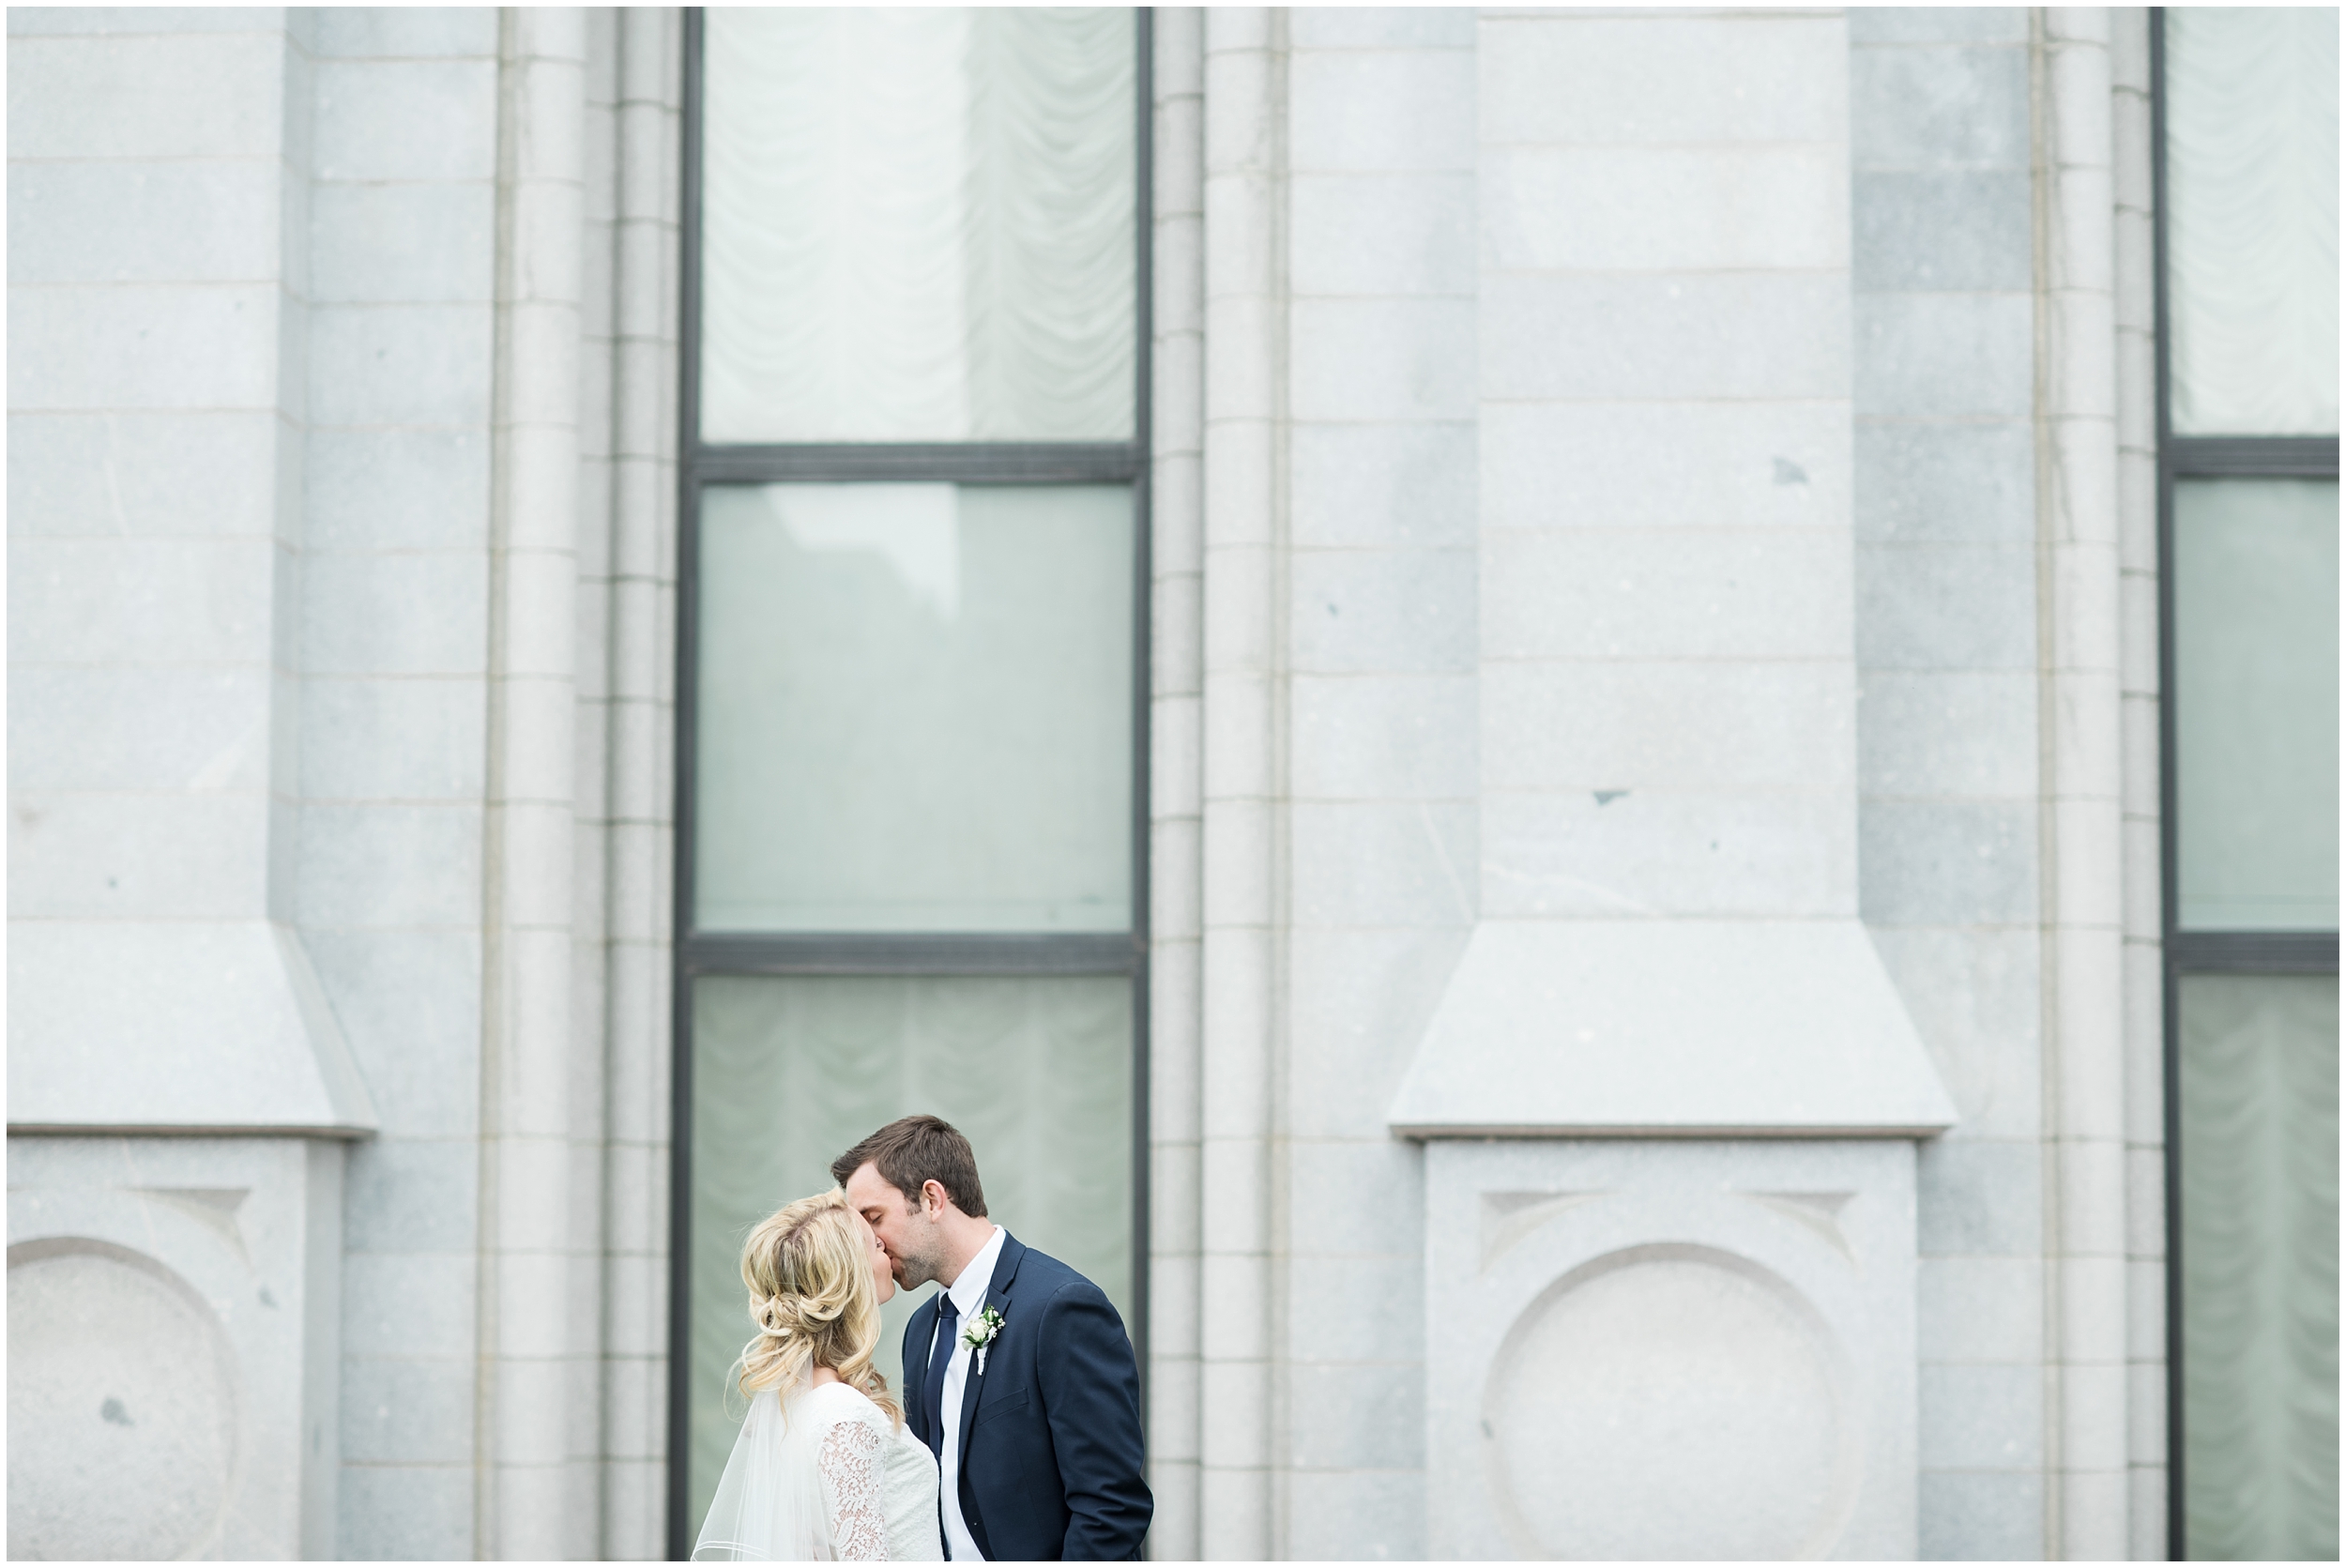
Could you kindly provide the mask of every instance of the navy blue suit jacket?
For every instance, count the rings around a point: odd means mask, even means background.
[[[1135,1360],[1120,1317],[1100,1287],[1055,1258],[1028,1248],[1006,1231],[985,1302],[1004,1319],[981,1376],[972,1356],[959,1416],[959,1502],[971,1536],[989,1560],[1136,1560],[1152,1515],[1153,1500],[1143,1477],[1144,1455]],[[926,1366],[937,1316],[935,1294],[910,1317],[903,1344],[905,1416],[915,1434],[937,1448],[938,1412],[924,1408],[922,1369]]]

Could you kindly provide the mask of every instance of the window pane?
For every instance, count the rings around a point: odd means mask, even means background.
[[[2336,1560],[2338,1556],[2338,982],[2335,976],[2186,976],[2182,982],[2180,1026],[2186,1556],[2201,1560]]]
[[[2174,498],[2174,633],[2180,922],[2190,930],[2331,930],[2338,925],[2338,487],[2335,480],[2215,480],[2178,481]]]
[[[829,1162],[868,1133],[903,1115],[930,1111],[951,1121],[972,1140],[990,1216],[1025,1242],[1076,1268],[1104,1289],[1130,1328],[1133,1193],[1131,982],[1120,976],[1028,978],[704,978],[693,982],[689,1519],[704,1518],[745,1408],[727,1373],[751,1333],[738,1253],[749,1226],[787,1201],[830,1188]],[[901,1390],[901,1332],[925,1289],[901,1293],[886,1308],[876,1365]]]
[[[1110,486],[999,487],[877,483],[710,487],[701,512],[694,922],[701,931],[1117,931],[1130,927],[1134,524],[1129,489]]]
[[[2336,8],[2189,8],[2166,11],[2167,180],[2172,427],[2184,434],[2330,434],[2338,431],[2338,14]]]
[[[1133,436],[1135,381],[1135,13],[1129,9],[710,8],[707,11],[703,222],[701,437],[708,442],[1120,440]]]

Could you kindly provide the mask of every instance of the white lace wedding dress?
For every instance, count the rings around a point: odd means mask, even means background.
[[[693,1554],[694,1560],[941,1560],[937,1459],[908,1428],[899,1430],[872,1400],[843,1382],[794,1389],[785,1407],[772,1389],[754,1395]]]

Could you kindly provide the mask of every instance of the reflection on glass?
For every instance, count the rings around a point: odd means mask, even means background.
[[[2181,1165],[2186,1555],[2192,1560],[2338,1560],[2338,982],[2335,976],[2186,976],[2180,996]]]
[[[2338,12],[2323,8],[2176,8],[2166,11],[2167,185],[2172,423],[2177,433],[2247,434],[2331,434],[2338,432]]]
[[[1124,976],[1095,977],[838,978],[708,977],[693,982],[689,1510],[694,1527],[704,1515],[745,1409],[727,1371],[751,1333],[738,1253],[750,1226],[785,1202],[830,1188],[829,1162],[868,1133],[906,1113],[940,1114],[971,1139],[990,1216],[1025,1242],[1064,1261],[1096,1282],[1132,1325],[1132,985]],[[901,1336],[906,1317],[930,1290],[904,1291],[886,1309],[876,1365],[901,1390]]]
[[[2336,480],[2179,480],[2174,494],[2174,653],[2180,925],[2186,930],[2336,930],[2338,923],[2338,512]]]
[[[1122,440],[1134,434],[1136,185],[1135,11],[1117,9],[804,8],[710,8],[707,14],[704,129],[701,437],[709,442]]]
[[[1130,492],[1122,486],[967,486],[889,483],[712,487],[704,493],[700,536],[694,922],[701,931],[1119,931],[1131,922],[1134,529]]]

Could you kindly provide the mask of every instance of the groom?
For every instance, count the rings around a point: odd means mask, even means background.
[[[1153,1501],[1144,1479],[1136,1362],[1120,1318],[1101,1288],[1061,1262],[1028,1248],[988,1219],[973,1152],[967,1139],[939,1118],[920,1114],[890,1123],[832,1162],[831,1174],[880,1238],[901,1287],[937,1281],[944,1287],[911,1315],[903,1344],[906,1423],[939,1457],[942,1542],[953,1560],[1137,1560],[1152,1515]]]

